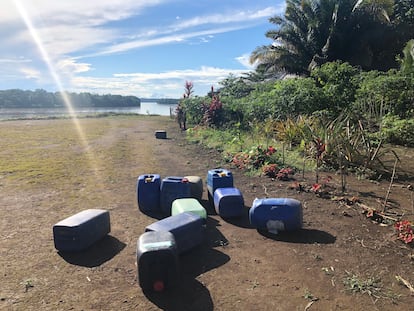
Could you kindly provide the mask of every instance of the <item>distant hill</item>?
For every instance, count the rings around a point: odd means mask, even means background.
[[[42,89],[38,89],[34,91],[15,89],[11,89],[7,90],[0,90],[0,108],[52,108],[65,107],[65,103],[61,92],[48,92]],[[107,95],[102,95],[87,93],[74,93],[66,92],[67,97],[70,99],[71,103],[74,107],[139,107],[141,102],[139,98],[135,96]]]
[[[166,98],[140,98],[141,102],[157,102],[159,104],[172,104],[170,105],[178,104],[179,100],[180,99]]]

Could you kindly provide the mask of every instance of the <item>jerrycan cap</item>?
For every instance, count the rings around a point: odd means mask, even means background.
[[[164,290],[164,282],[160,280],[156,280],[158,281],[154,281],[153,286],[153,290],[157,292],[160,292]]]

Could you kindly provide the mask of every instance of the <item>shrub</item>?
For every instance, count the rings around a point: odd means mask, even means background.
[[[182,100],[182,104],[184,109],[186,112],[187,123],[189,124],[196,125],[200,124],[202,122],[204,114],[204,104],[205,98],[203,97],[193,97],[191,98],[186,98]]]
[[[338,61],[323,64],[320,68],[316,68],[311,72],[311,76],[315,79],[316,83],[322,90],[327,102],[326,106],[323,108],[328,108],[335,113],[339,113],[349,106],[355,100],[355,93],[358,86],[360,70],[352,66],[348,63],[345,63]]]
[[[275,98],[275,102],[274,115],[282,116],[281,119],[296,117],[302,114],[308,115],[316,111],[326,108],[327,103],[324,95],[322,89],[318,88],[313,79],[309,78],[296,78],[292,79],[287,79],[276,82],[273,92],[269,94]]]
[[[394,71],[383,73],[375,71],[371,71],[363,74],[361,83],[357,92],[354,107],[367,117],[369,119],[380,120],[384,114],[389,113],[403,117],[408,117],[413,108],[413,95],[414,97],[413,85],[414,81],[411,77]]]
[[[287,168],[283,168],[279,170],[276,176],[277,179],[280,180],[287,181],[291,179],[294,174],[294,170],[288,167]]]
[[[272,178],[276,178],[276,174],[277,175],[279,169],[277,164],[267,164],[262,167],[262,171],[264,175],[269,177]]]
[[[240,152],[234,155],[232,161],[233,165],[241,169],[258,169],[267,163],[271,162],[272,155],[276,152],[275,148],[271,146],[264,148],[260,145],[252,148],[248,153],[244,152]]]
[[[381,135],[385,138],[386,141],[390,143],[412,147],[414,146],[414,119],[401,119],[397,116],[388,114],[384,117],[382,123]]]

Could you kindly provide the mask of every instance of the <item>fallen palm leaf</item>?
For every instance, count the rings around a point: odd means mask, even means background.
[[[315,301],[311,301],[305,306],[304,311],[310,310],[309,309]]]
[[[414,294],[414,287],[406,280],[401,277],[402,276],[396,275],[395,278],[410,290],[411,294]]]

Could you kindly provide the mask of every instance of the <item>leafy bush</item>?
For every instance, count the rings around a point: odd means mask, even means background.
[[[323,64],[320,68],[316,68],[311,72],[311,76],[315,79],[316,83],[323,91],[326,101],[324,108],[328,108],[336,113],[343,111],[346,108],[354,101],[356,89],[358,88],[360,70],[347,63],[337,61]]]
[[[384,117],[382,123],[382,127],[381,134],[387,142],[395,144],[407,146],[414,147],[414,119],[401,119],[397,116],[389,114]]]
[[[237,167],[241,169],[259,169],[264,165],[272,161],[272,155],[276,152],[275,148],[271,146],[264,148],[260,145],[258,146],[252,147],[250,151],[246,153],[247,152],[241,152],[237,153],[233,156],[232,163]]]
[[[386,114],[391,113],[403,117],[407,117],[414,108],[414,104],[413,100],[414,96],[414,81],[410,76],[394,71],[390,71],[387,73],[382,73],[374,71],[362,74],[362,80],[356,95],[355,107],[371,120],[378,121]]]
[[[241,99],[239,103],[243,110],[246,118],[251,121],[262,122],[270,117],[278,119],[275,112],[276,99],[274,95],[271,90],[269,91],[253,91],[250,95],[245,98]]]
[[[186,112],[187,123],[193,125],[197,125],[201,123],[203,119],[204,113],[204,106],[205,106],[204,102],[206,101],[205,97],[193,97],[191,98],[186,98],[182,100],[182,104],[183,108]]]
[[[262,167],[262,171],[264,175],[269,177],[272,178],[276,178],[276,176],[278,173],[279,169],[277,164],[267,164]]]
[[[293,79],[286,79],[275,84],[274,96],[278,99],[275,110],[276,114],[284,116],[284,119],[290,117],[296,117],[302,114],[308,115],[315,111],[321,110],[326,107],[326,99],[321,89],[317,87],[313,79],[309,78],[297,78]]]

